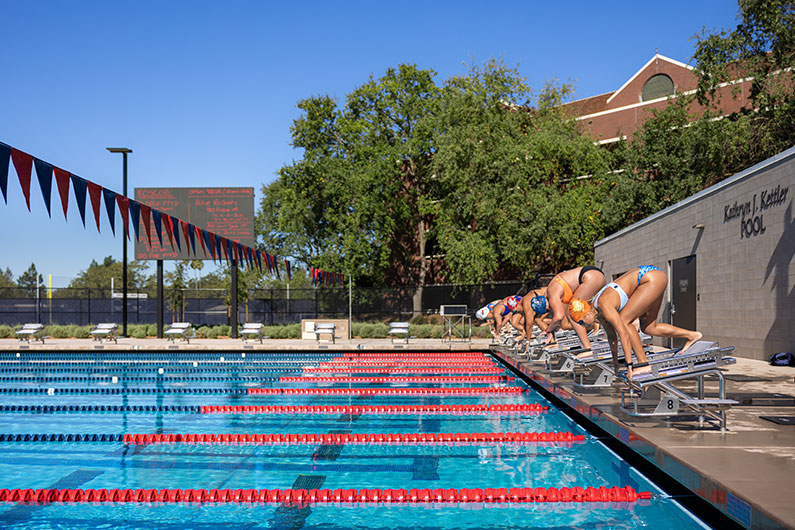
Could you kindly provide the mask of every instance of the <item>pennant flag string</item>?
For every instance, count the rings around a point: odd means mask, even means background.
[[[197,238],[205,256],[221,262],[225,257],[228,262],[232,260],[262,272],[262,258],[264,258],[269,272],[281,277],[275,256],[224,237],[167,214],[74,174],[0,141],[0,190],[7,205],[8,199],[8,178],[11,165],[13,165],[29,211],[31,210],[30,193],[32,172],[35,165],[37,179],[48,216],[52,217],[52,183],[54,179],[65,218],[68,222],[69,190],[71,186],[83,226],[86,227],[86,208],[88,195],[98,232],[101,232],[101,204],[104,200],[106,213],[111,230],[115,237],[115,211],[117,205],[123,224],[125,237],[129,240],[131,221],[136,241],[140,240],[140,225],[143,221],[148,244],[152,245],[151,224],[153,220],[159,243],[163,245],[163,232],[164,227],[171,247],[181,251],[182,240],[186,245],[186,253],[198,256],[196,245]],[[291,277],[291,264],[285,259],[285,269],[289,281]]]

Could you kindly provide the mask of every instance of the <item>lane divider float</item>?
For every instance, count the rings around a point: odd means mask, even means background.
[[[390,405],[378,406],[324,405],[320,406],[310,405],[261,406],[237,405],[215,405],[201,406],[200,413],[205,414],[345,414],[351,415],[364,414],[381,414],[394,415],[430,413],[435,414],[493,414],[512,413],[545,412],[549,410],[548,406],[537,404],[463,404],[461,405]]]
[[[501,394],[517,394],[529,392],[529,389],[513,386],[505,387],[445,387],[435,388],[431,387],[401,388],[248,388],[249,395],[357,395],[364,396],[387,395],[415,395],[419,394],[452,395]]]
[[[570,432],[493,432],[489,433],[367,433],[269,434],[125,434],[123,438],[124,445],[176,444],[209,444],[222,445],[235,444],[258,445],[316,445],[379,444],[432,445],[441,444],[528,443],[560,443],[585,442],[585,435],[575,435]]]
[[[493,376],[485,375],[483,376],[382,376],[347,376],[325,377],[306,377],[284,376],[279,378],[279,382],[330,382],[353,383],[459,383],[466,382],[479,383],[513,381],[516,379],[512,376]]]
[[[594,503],[630,503],[651,498],[651,492],[636,492],[631,486],[621,487],[504,488],[394,489],[259,489],[74,489],[0,489],[0,502],[12,502],[32,504],[65,503],[265,503],[269,504],[306,505],[336,503],[348,504],[401,503],[537,503],[555,502]]]
[[[497,374],[506,372],[503,368],[493,367],[450,367],[444,368],[430,367],[426,368],[422,367],[417,368],[409,367],[386,367],[382,368],[364,367],[353,367],[316,368],[312,367],[305,367],[302,373],[345,373],[349,372],[364,373],[413,374],[413,373],[432,374],[439,373],[443,374],[450,373],[483,374]]]

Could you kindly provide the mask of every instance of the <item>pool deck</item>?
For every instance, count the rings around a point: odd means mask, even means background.
[[[266,339],[261,343],[236,339],[191,339],[189,344],[158,339],[120,338],[117,344],[86,339],[48,339],[43,343],[22,343],[16,339],[0,339],[0,352],[41,351],[218,351],[384,351],[492,351],[505,362],[581,414],[623,444],[744,526],[750,528],[795,528],[795,503],[792,499],[795,482],[795,425],[778,425],[759,416],[795,416],[795,367],[770,367],[764,362],[741,358],[725,369],[728,395],[742,402],[727,412],[728,432],[722,432],[714,425],[700,426],[691,416],[674,419],[642,418],[627,415],[620,408],[621,382],[610,388],[585,390],[574,388],[570,377],[546,373],[537,365],[513,360],[508,352],[492,345],[488,339],[475,339],[471,341],[443,342],[438,339],[411,339],[409,344],[392,344],[389,339],[367,339],[337,340],[336,344],[296,339]]]
[[[774,367],[762,361],[738,358],[736,363],[725,368],[727,396],[742,402],[727,412],[727,432],[721,432],[716,425],[700,426],[693,415],[669,419],[631,416],[623,412],[620,405],[620,392],[624,383],[615,383],[612,387],[599,389],[582,389],[573,385],[570,374],[563,376],[545,372],[542,365],[515,361],[509,353],[495,347],[494,352],[498,356],[647,460],[747,528],[795,528],[795,503],[792,498],[795,485],[795,425],[780,425],[760,418],[760,416],[795,416],[795,367]],[[707,391],[718,385],[707,383]]]

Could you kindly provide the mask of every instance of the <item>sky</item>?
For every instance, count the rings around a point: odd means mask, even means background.
[[[328,94],[342,101],[354,88],[404,62],[437,72],[436,83],[467,72],[465,64],[497,58],[514,67],[538,90],[550,79],[574,83],[578,99],[616,90],[657,52],[688,64],[694,51],[693,36],[703,31],[736,26],[737,3],[729,0],[670,0],[664,4],[633,1],[504,2],[440,1],[365,2],[169,1],[101,2],[23,1],[0,0],[0,141],[117,192],[122,192],[122,155],[106,152],[106,147],[128,147],[128,197],[135,187],[182,186],[254,186],[257,208],[262,186],[274,180],[279,169],[302,156],[290,146],[290,127],[299,114],[296,103],[307,97]],[[93,260],[122,256],[121,231],[114,239],[105,218],[99,235],[88,212],[87,229],[81,224],[72,195],[68,222],[64,220],[54,186],[52,219],[48,217],[34,173],[31,188],[31,212],[27,211],[14,168],[9,171],[9,204],[0,203],[1,266],[18,277],[32,264],[57,287],[64,286]]]

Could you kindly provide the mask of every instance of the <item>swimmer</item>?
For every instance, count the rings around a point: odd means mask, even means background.
[[[489,326],[489,329],[493,337],[493,338],[497,339],[498,337],[496,330],[493,309],[502,300],[495,300],[478,310],[475,314],[476,318],[482,321],[486,321]]]
[[[505,298],[499,301],[492,309],[492,314],[494,317],[497,336],[495,338],[499,335],[503,328],[508,316],[515,310],[522,297],[518,295],[514,295]]]
[[[542,331],[546,331],[549,320],[544,318],[548,313],[548,306],[546,298],[546,288],[540,288],[529,291],[522,299],[517,307],[523,313],[524,319],[524,337],[532,337],[533,326],[537,326]]]
[[[632,381],[633,375],[651,372],[638,331],[631,323],[638,318],[641,331],[653,336],[688,339],[682,350],[683,351],[703,336],[700,332],[687,330],[669,324],[657,322],[657,318],[668,282],[668,276],[660,269],[649,264],[629,270],[615,281],[606,285],[593,298],[592,303],[579,298],[573,298],[570,303],[568,312],[571,319],[581,324],[592,323],[597,317],[604,327],[611,347],[614,363],[618,364],[617,346],[620,339],[628,369],[627,376]],[[638,362],[633,364],[632,357],[633,351]]]
[[[592,266],[584,266],[562,272],[555,276],[547,287],[546,294],[547,303],[553,314],[552,319],[547,327],[546,332],[550,337],[549,342],[554,338],[554,332],[561,327],[564,320],[568,318],[566,307],[573,298],[589,300],[606,284],[606,278],[599,268]],[[585,350],[590,350],[591,346],[586,327],[579,325],[575,319],[572,325]]]

